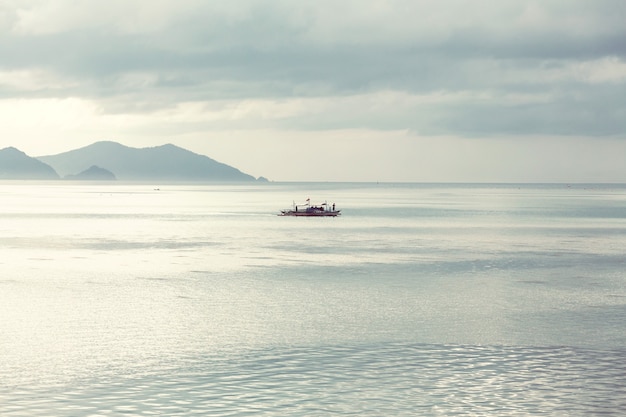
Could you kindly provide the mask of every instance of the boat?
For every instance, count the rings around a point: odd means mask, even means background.
[[[296,205],[294,201],[292,208],[288,209],[281,210],[280,216],[312,217],[335,217],[341,215],[341,210],[335,210],[335,204],[330,205],[326,202],[319,205],[310,205],[310,199],[307,199],[305,204],[300,205]]]

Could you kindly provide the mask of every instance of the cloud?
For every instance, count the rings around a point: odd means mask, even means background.
[[[23,111],[40,112],[54,104],[92,123],[91,133],[114,125],[125,136],[163,133],[184,136],[216,132],[242,131],[303,132],[382,132],[406,132],[415,138],[427,135],[469,139],[519,136],[626,137],[626,3],[621,0],[543,0],[495,2],[487,0],[341,0],[235,0],[227,2],[148,0],[4,0],[0,5],[0,97],[5,110],[18,101]],[[80,106],[68,106],[70,99]],[[59,121],[73,118],[59,115]]]

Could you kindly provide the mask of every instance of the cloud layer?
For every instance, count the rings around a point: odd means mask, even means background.
[[[104,124],[114,123],[126,133],[143,129],[180,134],[231,130],[324,131],[351,130],[402,132],[420,136],[450,136],[470,138],[526,136],[626,137],[626,3],[621,0],[557,0],[496,2],[485,0],[359,0],[334,1],[236,0],[229,2],[142,0],[81,1],[5,0],[0,5],[0,100],[13,109],[17,100],[28,100],[33,106],[68,106],[68,99]]]

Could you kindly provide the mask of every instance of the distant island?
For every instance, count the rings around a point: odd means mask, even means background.
[[[97,181],[101,180],[105,181],[112,180],[116,180],[115,175],[110,171],[99,167],[94,165],[89,168],[75,175],[66,175],[63,179],[74,180],[86,180]]]
[[[0,150],[0,179],[46,180],[52,180],[60,178],[57,172],[49,165],[27,155],[23,152],[13,147],[10,147]]]
[[[268,182],[264,177],[255,178],[233,167],[171,144],[145,148],[134,148],[110,141],[101,141],[82,148],[54,155],[31,157],[13,147],[0,149],[0,179],[50,180],[55,179],[105,181],[123,180],[128,181],[191,181],[242,182],[255,181]]]

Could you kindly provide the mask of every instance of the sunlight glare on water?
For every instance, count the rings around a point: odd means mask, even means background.
[[[0,335],[0,416],[148,415],[516,415],[620,415],[626,411],[625,290],[626,186],[371,184],[334,184],[170,185],[0,182]],[[339,218],[294,218],[277,216],[279,210],[308,199],[336,204],[343,212]]]

